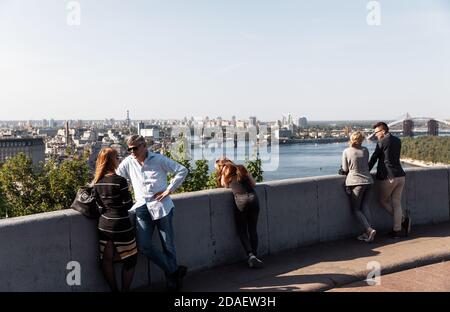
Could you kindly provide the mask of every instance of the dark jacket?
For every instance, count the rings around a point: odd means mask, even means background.
[[[370,171],[378,160],[376,178],[379,180],[385,180],[389,178],[392,179],[396,177],[402,177],[406,175],[402,167],[400,162],[401,146],[401,140],[395,136],[389,133],[387,133],[384,138],[380,140],[377,144],[376,148],[370,159],[369,164],[369,169]]]

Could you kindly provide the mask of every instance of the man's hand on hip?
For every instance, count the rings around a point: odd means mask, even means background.
[[[160,201],[166,197],[171,194],[170,190],[166,190],[162,192],[155,193],[155,199],[158,201]]]

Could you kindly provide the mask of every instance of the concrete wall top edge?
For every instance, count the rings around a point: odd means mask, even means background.
[[[283,185],[301,183],[307,183],[316,181],[316,178],[314,177],[309,177],[305,178],[296,178],[288,179],[276,180],[265,182],[258,184],[259,185],[272,186]]]
[[[450,166],[437,166],[433,167],[423,167],[405,168],[404,170],[405,172],[409,172],[426,171],[438,171],[442,170],[443,171],[447,170]]]
[[[188,197],[190,198],[193,197],[199,197],[206,196],[208,195],[210,190],[200,190],[202,191],[189,192],[179,193],[171,195],[170,195],[172,199],[180,199]]]
[[[6,219],[0,219],[0,227],[9,225],[35,221],[56,217],[61,217],[65,216],[72,217],[81,215],[80,213],[69,208],[56,211],[40,213],[26,216],[14,217]],[[276,186],[307,183],[324,181],[328,181],[344,179],[345,177],[337,174],[335,175],[331,175],[311,177],[286,179],[257,183],[257,188],[263,188],[267,186]],[[231,189],[218,188],[216,189],[211,189],[193,192],[189,192],[171,195],[173,199],[179,199],[200,197],[225,193],[231,193]],[[425,168],[421,167],[415,168],[406,168],[405,171],[410,172],[437,171],[441,171],[446,172],[450,170],[450,166],[439,166],[437,167],[431,167]]]
[[[64,210],[59,210],[55,211],[39,213],[25,216],[14,217],[6,219],[0,219],[0,227],[25,223],[41,221],[47,220],[59,217],[64,217],[68,215],[68,211],[71,215],[73,210],[73,215],[82,215],[76,211],[72,209],[62,209]]]
[[[345,176],[336,174],[337,175],[332,175],[318,176],[314,178],[315,182],[316,180],[317,182],[327,180],[325,181],[336,180],[344,180],[345,178]]]

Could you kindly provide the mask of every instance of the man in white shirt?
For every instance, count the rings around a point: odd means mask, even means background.
[[[167,280],[167,286],[169,291],[176,291],[182,288],[182,280],[188,270],[185,266],[178,266],[177,262],[172,222],[174,205],[169,195],[175,191],[183,182],[189,171],[185,167],[171,159],[160,154],[153,153],[147,149],[145,139],[138,135],[133,135],[126,140],[130,155],[121,162],[117,170],[117,174],[131,181],[136,201],[131,210],[136,212],[136,225],[138,249],[165,272]],[[152,244],[152,235],[156,225],[163,248],[162,252]],[[167,186],[167,173],[174,173],[174,177]]]

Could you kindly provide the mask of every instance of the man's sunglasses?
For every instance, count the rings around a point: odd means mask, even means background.
[[[142,144],[140,144],[138,145],[133,147],[129,147],[128,150],[127,148],[128,152],[134,151],[133,152],[137,150]]]

